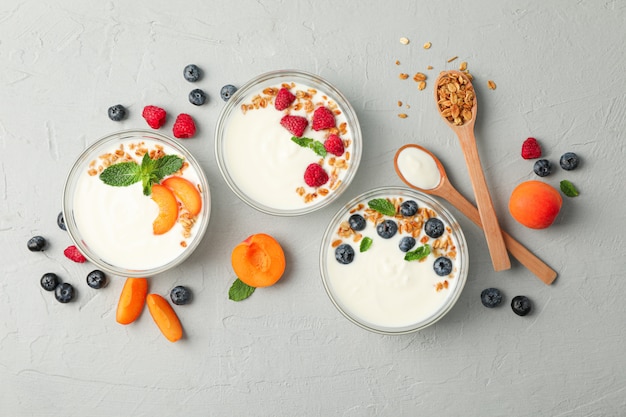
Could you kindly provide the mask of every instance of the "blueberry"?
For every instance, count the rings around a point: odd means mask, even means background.
[[[89,287],[96,289],[100,289],[104,287],[108,284],[108,280],[105,274],[100,270],[93,270],[86,276],[86,281]]]
[[[427,235],[432,238],[437,238],[443,235],[445,228],[444,223],[440,219],[436,218],[430,218],[425,222],[424,230]]]
[[[499,289],[495,288],[487,288],[482,291],[480,297],[481,297],[481,301],[484,306],[489,308],[493,308],[501,304],[502,299],[502,295]]]
[[[75,293],[74,289],[72,285],[68,283],[63,283],[56,286],[55,291],[55,297],[59,302],[63,303],[67,303],[71,301],[74,297]]]
[[[452,271],[452,261],[448,258],[443,256],[438,258],[434,261],[433,268],[436,274],[440,276],[445,276],[449,275]]]
[[[571,152],[566,152],[561,156],[560,161],[560,166],[565,170],[571,170],[576,169],[579,163],[579,159],[577,155],[575,153]]]
[[[52,273],[45,273],[41,278],[40,283],[43,289],[47,291],[53,291],[58,286],[59,282],[58,276],[56,274]]]
[[[120,104],[118,104],[108,108],[108,116],[111,120],[116,121],[120,121],[124,119],[126,115],[126,110],[124,106]]]
[[[403,216],[408,217],[413,216],[417,213],[418,207],[417,203],[413,200],[408,200],[403,202],[400,206],[400,212]]]
[[[353,248],[348,244],[341,244],[336,248],[335,253],[335,257],[338,262],[342,264],[350,264],[354,259],[355,253]]]
[[[531,310],[531,302],[529,298],[525,296],[515,296],[511,302],[511,307],[514,313],[520,316],[524,316],[528,314]]]
[[[67,230],[64,218],[63,212],[60,212],[57,217],[57,225],[63,230]]]
[[[194,64],[188,64],[184,69],[184,79],[190,82],[194,82],[198,81],[201,77],[201,71],[199,67]]]
[[[536,175],[541,176],[539,177],[544,177],[548,176],[551,172],[552,167],[550,161],[546,159],[540,159],[535,162],[533,169]]]
[[[193,89],[189,94],[189,99],[190,103],[195,104],[193,105],[199,106],[204,104],[206,100],[206,94],[200,89]]]
[[[45,248],[47,243],[45,238],[41,236],[34,236],[28,240],[27,245],[28,249],[33,252],[39,251],[43,251]]]
[[[403,252],[407,252],[412,249],[415,245],[416,241],[413,237],[409,236],[405,236],[400,240],[399,245],[399,249]]]
[[[238,89],[234,86],[229,84],[222,87],[220,94],[222,99],[227,102],[237,90]]]
[[[177,305],[182,305],[187,304],[191,301],[192,297],[191,291],[187,288],[183,286],[175,286],[170,292],[170,297],[173,303]]]
[[[392,220],[385,220],[378,224],[376,228],[378,235],[384,239],[388,239],[392,237],[396,234],[397,230],[397,224]]]
[[[364,218],[364,217],[358,214],[353,214],[348,220],[350,226],[352,230],[356,231],[360,231],[366,228],[366,222]]]

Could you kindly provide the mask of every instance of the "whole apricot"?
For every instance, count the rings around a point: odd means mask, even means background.
[[[509,209],[510,213],[514,219],[526,227],[534,229],[543,229],[548,227],[553,223],[561,209],[562,203],[562,198],[558,190],[546,183],[540,181],[532,180],[519,184],[513,191],[509,200]]]

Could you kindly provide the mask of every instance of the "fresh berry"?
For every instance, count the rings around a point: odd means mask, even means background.
[[[45,273],[41,278],[40,283],[43,289],[47,291],[53,291],[58,286],[59,282],[58,276],[56,274],[52,273]]]
[[[142,112],[142,116],[146,121],[149,126],[154,129],[158,129],[165,123],[166,119],[166,115],[167,115],[165,110],[159,107],[151,105],[147,105],[149,106],[145,106]]]
[[[355,254],[354,249],[348,244],[340,244],[335,250],[335,257],[338,262],[344,264],[349,264],[353,261]]]
[[[57,224],[59,227],[60,228],[65,231],[67,230],[64,218],[63,212],[60,212],[57,217]]]
[[[499,289],[495,288],[487,288],[482,291],[480,296],[482,304],[486,307],[491,308],[496,307],[501,304],[502,298],[502,294]]]
[[[450,259],[442,256],[438,258],[434,261],[433,268],[436,274],[440,276],[445,276],[449,275],[452,271],[452,263]]]
[[[118,104],[108,108],[108,117],[113,121],[119,121],[123,120],[126,116],[126,110],[124,106],[120,104]]]
[[[364,218],[364,217],[359,214],[354,214],[349,217],[348,221],[351,229],[355,231],[359,231],[364,230],[366,226],[366,222]]]
[[[237,90],[238,89],[234,86],[229,84],[222,87],[220,93],[221,98],[225,101],[228,101]]]
[[[521,156],[525,159],[535,159],[541,157],[542,154],[540,145],[535,138],[529,137],[524,141],[522,145]]]
[[[511,302],[511,307],[514,313],[520,316],[524,316],[528,314],[531,310],[532,306],[531,307],[531,302],[529,298],[525,296],[515,296]]]
[[[80,252],[76,246],[72,245],[67,247],[64,251],[64,255],[69,259],[77,263],[83,263],[87,260],[86,259]]]
[[[400,206],[400,212],[403,216],[408,217],[414,216],[417,213],[418,209],[418,204],[413,200],[405,200]]]
[[[385,239],[389,239],[395,235],[397,231],[397,225],[395,221],[387,219],[377,225],[376,229],[379,236]]]
[[[295,136],[300,137],[302,136],[305,130],[308,125],[308,121],[305,117],[299,116],[290,115],[286,115],[281,119],[280,124]]]
[[[576,169],[579,163],[579,159],[577,155],[575,153],[571,152],[567,152],[562,155],[560,159],[560,166],[565,170],[571,170]]]
[[[173,128],[173,135],[177,138],[183,139],[190,138],[194,136],[196,132],[196,127],[193,118],[189,115],[184,113],[180,113],[177,117],[174,123]]]
[[[68,283],[62,283],[55,287],[55,297],[59,302],[63,303],[67,303],[71,301],[74,297],[75,293],[74,289],[72,285]]]
[[[190,290],[186,287],[182,286],[175,286],[170,292],[170,298],[174,304],[178,305],[182,305],[190,303],[192,298],[192,294]]]
[[[108,284],[108,280],[105,274],[100,270],[93,270],[87,275],[86,280],[88,286],[95,289],[99,289],[103,288]]]
[[[536,161],[534,165],[533,170],[535,174],[541,177],[545,177],[549,175],[551,172],[552,167],[550,161],[546,159],[541,159]]]
[[[206,101],[206,95],[203,90],[199,89],[195,89],[190,92],[188,97],[191,104],[198,106],[203,105]]]
[[[45,249],[47,243],[45,238],[41,236],[35,236],[28,240],[27,245],[28,249],[33,252],[42,251]]]
[[[194,82],[198,81],[201,77],[201,71],[199,67],[197,65],[193,64],[188,64],[184,69],[184,79],[190,82]]]
[[[326,151],[334,155],[339,157],[343,155],[344,151],[344,145],[342,140],[339,136],[335,134],[331,134],[324,142],[324,147]]]
[[[426,221],[424,227],[424,231],[428,236],[432,238],[437,238],[444,234],[445,228],[444,223],[440,219],[436,218],[431,218]]]
[[[399,245],[399,249],[403,252],[407,252],[409,251],[415,246],[416,242],[415,238],[414,238],[410,236],[405,236],[400,240]]]
[[[306,169],[304,175],[304,179],[306,184],[311,187],[318,187],[324,185],[328,181],[329,177],[325,170],[317,163],[311,163]]]
[[[276,110],[282,111],[288,108],[295,100],[296,96],[290,92],[288,88],[282,87],[278,92],[274,103]]]
[[[329,109],[323,106],[320,106],[314,111],[312,121],[312,126],[313,130],[317,131],[331,128],[336,126],[336,121],[333,112]]]

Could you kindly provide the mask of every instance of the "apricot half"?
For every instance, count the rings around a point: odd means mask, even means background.
[[[261,233],[252,235],[235,247],[232,252],[231,259],[232,265],[235,273],[240,280],[251,287],[265,287],[273,285],[282,277],[286,265],[284,252],[280,244],[272,237],[266,234]]]
[[[562,198],[558,190],[546,183],[540,181],[532,180],[519,184],[513,191],[509,200],[509,209],[510,213],[514,219],[526,227],[534,229],[543,229],[548,227],[553,223],[561,209],[562,203]]]
[[[182,326],[178,317],[173,309],[166,299],[160,295],[155,293],[146,295],[146,303],[150,313],[155,323],[166,338],[171,342],[175,342],[182,338],[183,331]]]
[[[140,315],[145,304],[146,296],[148,289],[148,280],[145,278],[127,278],[120,295],[116,312],[116,321],[121,324],[129,324],[136,320]]]
[[[179,207],[175,196],[169,188],[159,184],[154,184],[152,187],[151,199],[158,205],[159,210],[159,214],[153,222],[153,231],[155,235],[160,235],[169,231],[176,223],[178,216]]]
[[[200,213],[202,206],[202,199],[199,191],[193,183],[183,177],[177,176],[172,176],[160,183],[171,190],[177,198],[191,215],[195,216]]]

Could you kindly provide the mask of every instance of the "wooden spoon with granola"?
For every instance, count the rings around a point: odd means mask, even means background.
[[[440,73],[435,84],[434,94],[438,110],[443,119],[457,135],[465,158],[474,192],[480,217],[495,272],[510,269],[511,265],[502,234],[481,165],[474,133],[474,128],[477,111],[477,101],[474,89],[471,82],[465,73],[459,71],[451,70]]]

